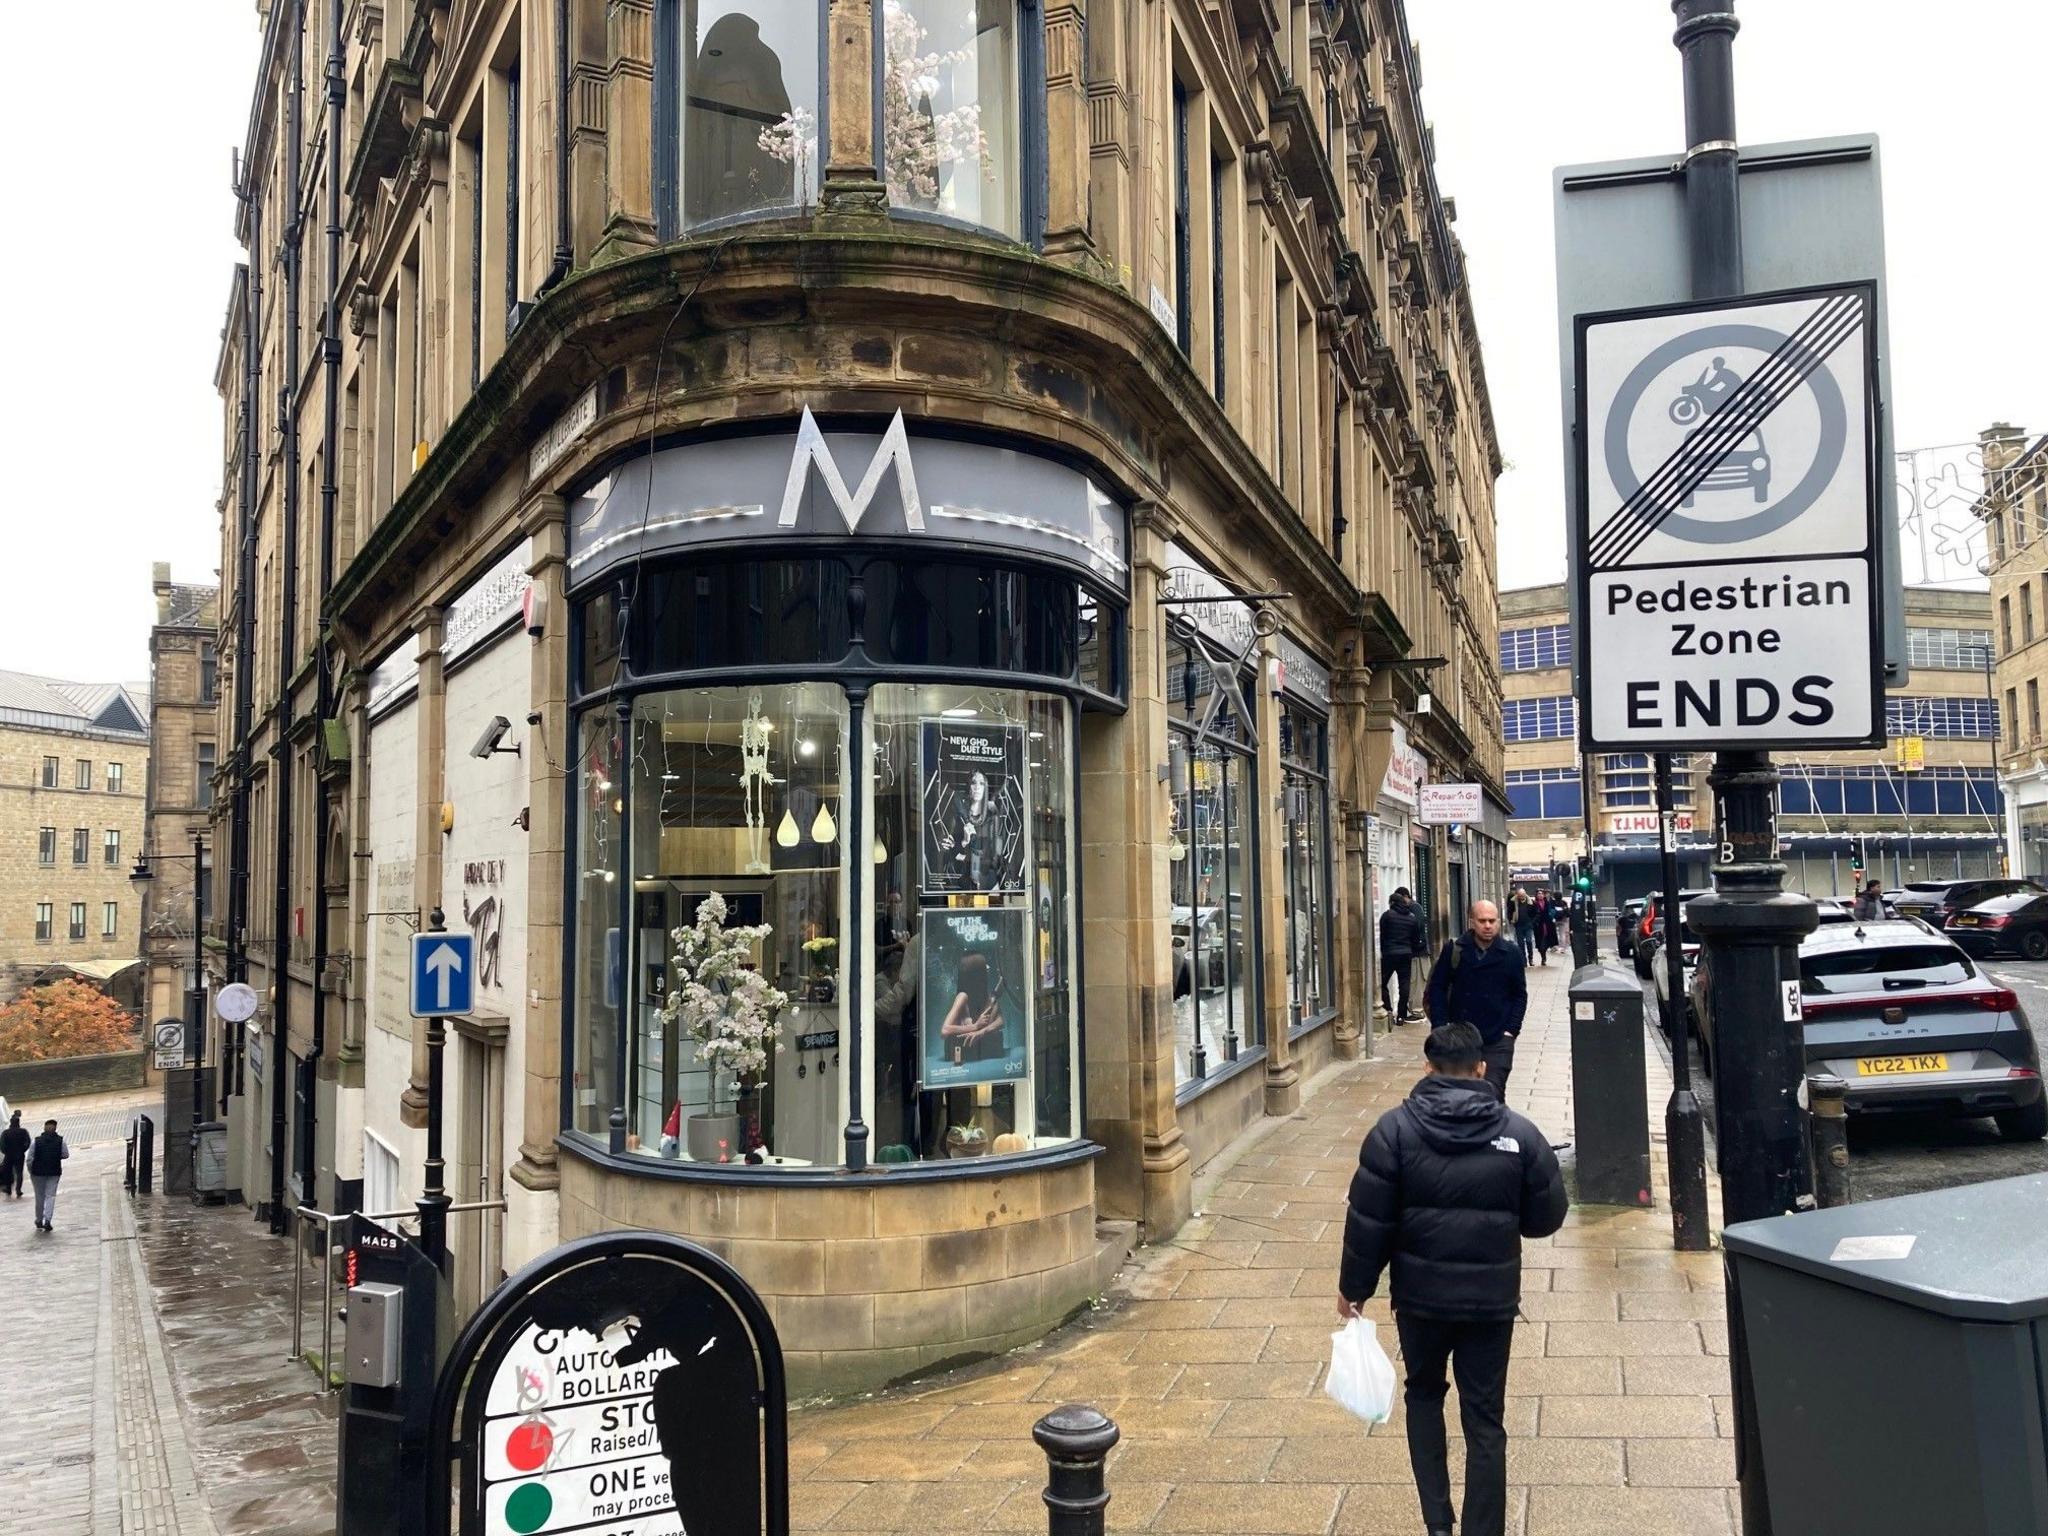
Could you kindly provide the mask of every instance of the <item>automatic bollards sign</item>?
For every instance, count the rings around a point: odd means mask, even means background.
[[[1581,738],[1587,746],[1667,749],[1850,747],[1884,740],[1875,424],[1877,411],[1872,283],[1851,284],[1576,317],[1575,341]]]
[[[622,1231],[566,1243],[507,1281],[466,1326],[443,1368],[434,1403],[432,1447],[436,1465],[455,1468],[454,1530],[469,1536],[787,1536],[786,1399],[779,1342],[761,1300],[730,1266],[697,1245],[665,1234]],[[446,1536],[451,1514],[444,1480],[431,1492],[423,1530]]]

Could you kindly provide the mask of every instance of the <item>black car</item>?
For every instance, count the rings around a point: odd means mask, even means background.
[[[1934,880],[1908,882],[1904,889],[1888,898],[1897,917],[1919,919],[1937,930],[1944,929],[1949,916],[1995,898],[2018,893],[2048,894],[2048,888],[2029,878],[2000,877],[1942,881]]]
[[[1637,932],[1647,903],[1646,898],[1632,898],[1623,902],[1617,912],[1615,930],[1615,941],[1618,958],[1626,960],[1633,958]],[[1642,967],[1638,964],[1638,973],[1642,975]]]
[[[2019,955],[2033,961],[2048,959],[2048,895],[2019,892],[1990,899],[1964,910],[1950,913],[1942,931],[1973,957],[1984,958],[1999,955]]]

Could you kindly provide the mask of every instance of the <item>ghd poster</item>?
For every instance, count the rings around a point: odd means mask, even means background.
[[[927,1091],[977,1084],[1016,1081],[1027,1076],[1027,984],[1026,911],[1022,909],[931,909],[921,914],[922,1086]]]
[[[943,718],[922,721],[921,760],[922,808],[922,889],[927,896],[965,893],[1020,894],[1025,890],[1024,730],[1022,724],[986,724]]]

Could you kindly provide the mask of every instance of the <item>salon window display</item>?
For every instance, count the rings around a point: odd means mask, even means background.
[[[849,1031],[864,1030],[862,1102],[873,1162],[897,1163],[1009,1153],[1062,1144],[1077,1135],[1071,704],[1058,696],[1019,690],[887,682],[870,688],[853,752],[854,711],[836,682],[641,692],[623,720],[610,702],[587,707],[578,723],[573,1128],[606,1142],[619,1071],[626,1086],[625,1153],[651,1159],[783,1168],[831,1167],[844,1161]],[[719,1023],[742,993],[753,1009],[732,1027]],[[622,989],[627,1053],[616,1063]],[[847,777],[848,762],[868,763],[866,783]],[[847,841],[857,820],[862,846],[857,856]],[[756,1051],[728,1049],[739,1032]],[[629,869],[624,905],[616,881]]]

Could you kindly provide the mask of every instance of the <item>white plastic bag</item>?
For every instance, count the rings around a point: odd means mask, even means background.
[[[1347,1411],[1370,1424],[1386,1423],[1392,1412],[1396,1379],[1393,1364],[1376,1339],[1374,1322],[1355,1314],[1332,1337],[1332,1359],[1324,1384],[1325,1393]]]

